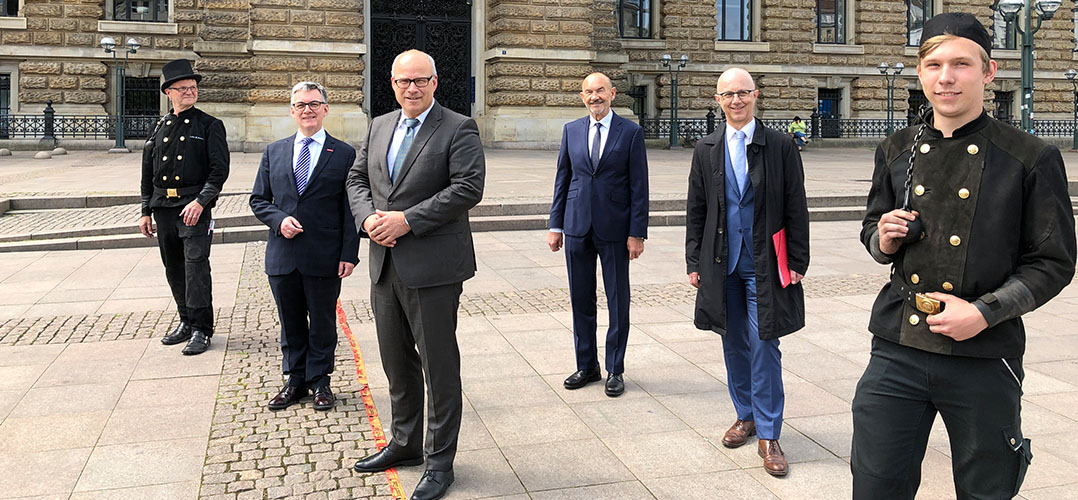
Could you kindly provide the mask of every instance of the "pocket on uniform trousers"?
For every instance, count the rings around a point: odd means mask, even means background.
[[[1015,454],[1015,459],[1017,462],[1017,471],[1012,496],[1016,496],[1019,492],[1033,457],[1031,450],[1031,441],[1023,437],[1020,430],[1017,426],[1008,426],[1003,429],[1003,436],[1006,444]]]

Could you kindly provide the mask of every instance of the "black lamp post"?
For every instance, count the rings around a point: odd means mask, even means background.
[[[100,43],[105,52],[112,54],[116,70],[116,122],[115,145],[108,153],[127,153],[131,151],[126,148],[124,133],[125,95],[125,73],[128,56],[136,52],[142,46],[133,38],[129,38],[125,46],[117,47],[116,42],[112,37],[103,37]],[[124,52],[123,62],[118,61],[117,54],[120,50]]]
[[[688,61],[688,56],[683,54],[674,65],[670,54],[663,54],[661,57],[662,66],[665,67],[670,75],[672,88],[671,99],[671,116],[670,139],[670,147],[672,148],[678,145],[678,83],[680,70],[686,66]]]
[[[1016,23],[1016,30],[1022,35],[1021,69],[1022,101],[1021,108],[1021,128],[1032,134],[1033,128],[1033,36],[1040,28],[1043,21],[1051,19],[1062,4],[1062,0],[999,0],[996,7],[1006,21],[1010,23],[1015,21],[1019,12],[1024,9],[1024,28]],[[1038,14],[1036,26],[1032,25],[1033,10]]]
[[[897,77],[904,69],[904,64],[900,62],[896,63],[893,67],[893,72],[889,74],[889,72],[892,68],[887,62],[881,62],[877,68],[884,77],[887,87],[887,120],[886,133],[889,137],[894,131],[894,87]]]
[[[1078,150],[1078,81],[1076,81],[1076,77],[1078,77],[1078,71],[1069,68],[1064,74],[1067,79],[1071,82],[1073,87],[1072,100],[1073,105],[1072,110],[1072,137],[1073,135],[1072,149]]]

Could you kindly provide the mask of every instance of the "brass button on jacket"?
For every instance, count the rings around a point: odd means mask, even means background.
[[[923,195],[925,192],[925,187],[922,185],[916,185],[914,189],[914,193],[919,196]]]
[[[967,148],[967,152],[971,155],[977,155],[979,151],[979,147],[975,144],[970,144]]]
[[[958,247],[961,243],[961,239],[960,237],[956,235],[952,235],[949,239],[950,245]]]
[[[911,275],[910,280],[913,284],[918,284],[920,280],[919,275],[915,273]]]
[[[953,291],[953,284],[947,281],[946,281],[942,283],[942,287],[944,291],[949,291],[947,292]]]
[[[931,148],[932,147],[928,144],[922,144],[920,148],[920,152],[923,154],[926,154],[930,152]]]
[[[958,192],[958,194],[959,198],[963,199],[967,199],[970,195],[970,193],[969,189],[965,188],[961,188]]]
[[[908,320],[911,325],[915,325],[919,324],[920,320],[920,319],[916,314],[912,314],[909,318],[909,320]]]

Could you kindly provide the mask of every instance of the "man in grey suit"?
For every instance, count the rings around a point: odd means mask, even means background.
[[[463,281],[474,276],[476,266],[468,212],[482,197],[485,173],[484,154],[475,122],[433,102],[438,80],[434,59],[421,51],[409,50],[398,55],[392,65],[391,84],[402,109],[374,118],[347,181],[348,198],[357,225],[370,240],[371,297],[381,360],[389,382],[392,410],[391,441],[384,449],[355,463],[356,472],[378,472],[398,466],[420,465],[426,456],[427,468],[411,499],[430,500],[443,497],[454,478],[452,468],[456,450],[462,407],[459,352],[456,337],[457,312]],[[424,380],[428,391],[428,418],[426,446],[422,448],[423,426]]]

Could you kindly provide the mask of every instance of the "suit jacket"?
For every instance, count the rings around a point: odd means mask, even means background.
[[[589,137],[590,118],[586,117],[567,123],[564,127],[558,160],[550,218],[550,228],[563,228],[564,234],[579,237],[585,236],[591,228],[599,239],[610,241],[626,240],[630,236],[646,238],[648,219],[648,180],[647,161],[642,128],[634,122],[613,114],[605,147],[597,165],[591,164]]]
[[[784,133],[770,129],[757,119],[755,134],[747,148],[749,175],[754,195],[751,246],[756,278],[759,334],[762,339],[774,339],[804,327],[805,316],[802,284],[781,287],[772,235],[785,227],[789,270],[805,275],[809,262],[809,222],[802,163],[796,148]],[[728,272],[727,261],[730,257],[728,247],[725,151],[725,124],[721,124],[715,132],[701,139],[695,147],[689,178],[686,229],[686,260],[688,273],[699,272],[700,284],[697,294],[694,321],[697,328],[713,330],[723,335],[727,329],[725,282]]]
[[[394,182],[390,182],[386,155],[402,111],[398,110],[374,118],[347,179],[348,196],[356,227],[361,229],[363,221],[377,209],[384,211],[403,211],[411,231],[397,239],[392,250],[372,242],[370,246],[370,274],[372,282],[379,283],[387,251],[392,251],[392,260],[402,283],[411,288],[427,287],[461,282],[475,275],[476,263],[468,213],[482,198],[485,174],[485,160],[477,126],[473,120],[443,107],[435,103],[415,136]]]
[[[302,195],[298,194],[294,173],[293,158],[295,134],[270,144],[264,151],[249,202],[255,216],[269,227],[265,264],[267,275],[284,275],[298,269],[304,275],[330,277],[338,275],[339,262],[358,263],[359,237],[349,210],[345,188],[346,177],[355,159],[356,151],[349,145],[332,137],[327,133],[323,148]],[[288,216],[296,217],[304,231],[289,240],[280,234],[280,223]]]

